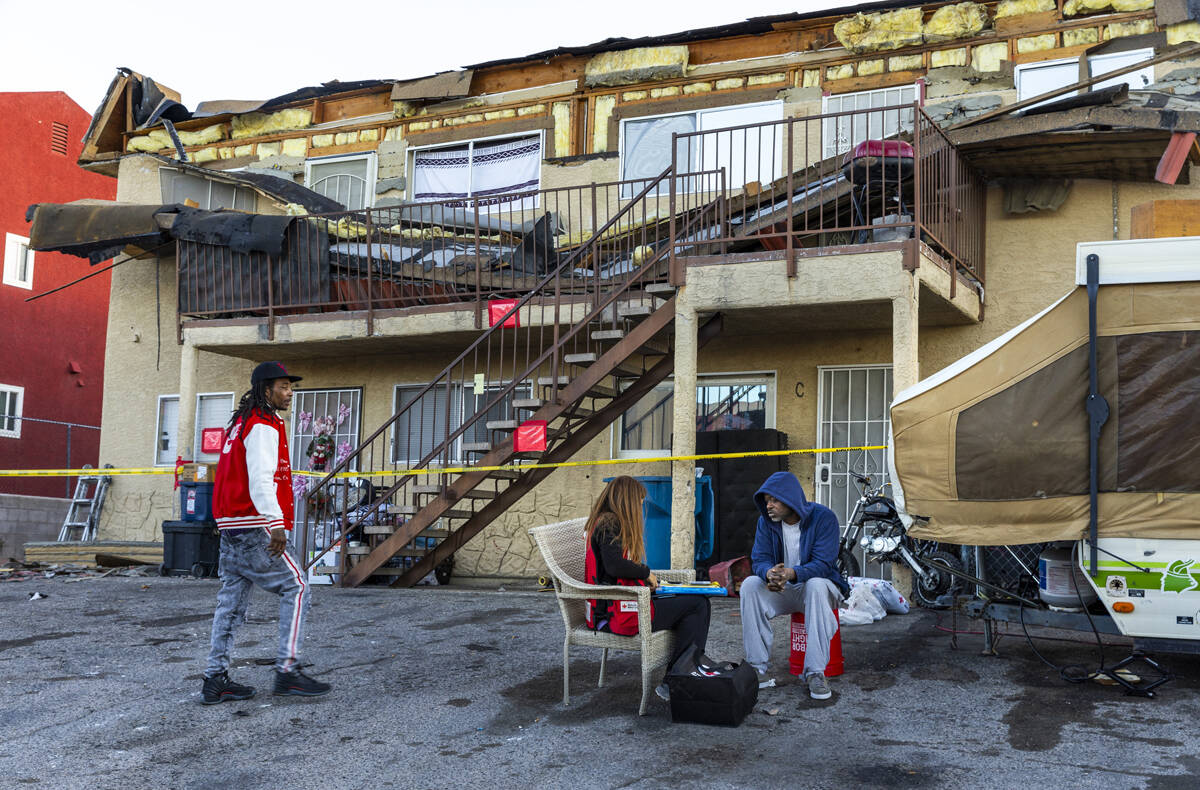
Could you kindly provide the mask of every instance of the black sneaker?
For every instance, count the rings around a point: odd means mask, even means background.
[[[294,669],[289,672],[282,672],[276,671],[273,694],[278,695],[319,696],[326,694],[331,690],[332,686],[309,677]]]
[[[226,671],[217,675],[204,678],[202,693],[202,704],[211,705],[227,701],[246,700],[255,696],[256,689],[250,686],[239,684],[231,680]]]

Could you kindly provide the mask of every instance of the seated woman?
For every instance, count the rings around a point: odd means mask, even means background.
[[[585,581],[590,584],[658,587],[659,581],[644,562],[645,554],[643,532],[642,503],[647,491],[640,482],[629,476],[619,476],[610,481],[595,503],[587,523],[587,539]],[[705,596],[684,595],[673,597],[655,598],[651,604],[652,631],[671,630],[676,631],[676,645],[668,665],[668,671],[691,644],[696,645],[698,656],[703,656],[709,628],[710,606]],[[588,600],[587,622],[590,628],[624,635],[637,635],[639,627],[637,601]],[[655,691],[662,699],[670,699],[664,682]],[[704,657],[703,664],[713,663]]]

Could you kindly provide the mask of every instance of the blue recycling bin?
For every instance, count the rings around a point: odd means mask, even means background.
[[[640,476],[635,478],[645,486],[647,495],[643,503],[644,535],[646,554],[646,564],[653,569],[666,569],[671,567],[670,545],[671,525],[672,478],[668,476]],[[710,475],[696,478],[695,530],[695,561],[702,561],[712,555],[714,548],[715,518],[715,499]],[[603,482],[608,482],[613,478],[605,478]]]

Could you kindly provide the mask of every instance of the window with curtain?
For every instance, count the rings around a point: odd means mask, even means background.
[[[0,384],[0,437],[7,438],[20,438],[21,430],[21,419],[23,408],[23,399],[24,387]]]
[[[482,208],[531,208],[536,206],[536,196],[527,196],[514,199],[515,194],[530,192],[539,189],[542,157],[542,133],[511,138],[471,141],[444,146],[416,149],[412,162],[412,196],[414,201],[437,202],[454,206],[471,207],[477,204]]]
[[[416,464],[436,447],[443,442],[453,428],[461,424],[463,388],[440,386],[420,394],[425,385],[401,385],[396,387],[395,406],[396,413],[403,412],[393,426],[393,462]],[[461,442],[457,442],[441,461],[455,462],[462,458],[458,448]]]

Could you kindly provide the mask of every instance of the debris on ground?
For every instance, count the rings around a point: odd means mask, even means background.
[[[156,571],[155,566],[141,564],[135,560],[124,558],[118,558],[114,555],[98,555],[122,560],[120,564],[97,568],[77,564],[26,562],[10,559],[0,566],[0,582],[19,582],[31,579],[49,579],[58,576],[70,576],[69,583],[111,576],[119,576],[132,577],[153,575]]]

